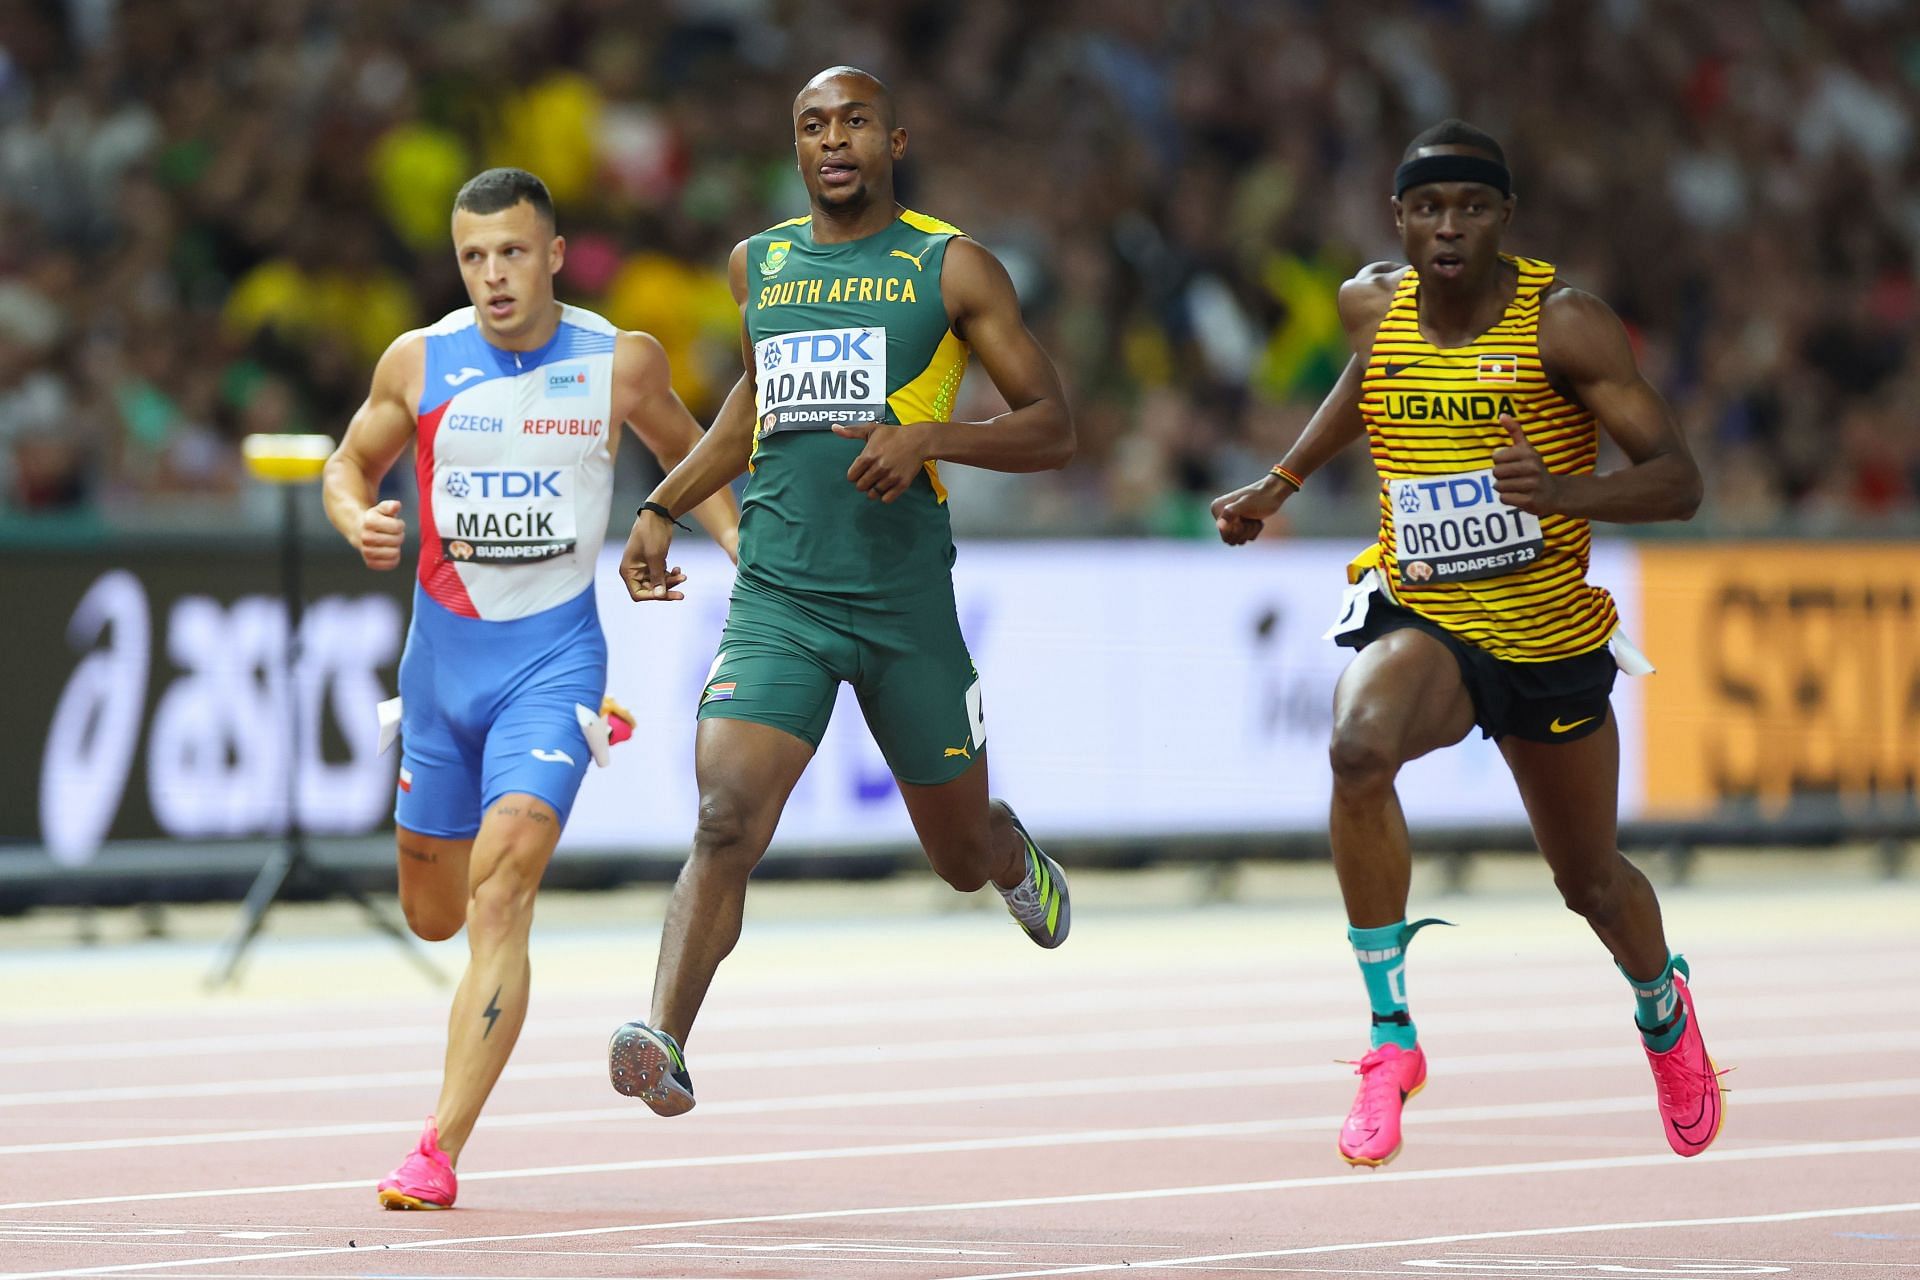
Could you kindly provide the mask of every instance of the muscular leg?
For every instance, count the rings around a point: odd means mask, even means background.
[[[959,892],[973,892],[990,881],[1004,889],[1016,888],[1026,876],[1026,846],[1003,806],[989,803],[987,752],[980,748],[972,765],[956,779],[936,785],[897,784],[925,853],[937,874]]]
[[[653,990],[651,1024],[684,1045],[716,970],[739,939],[747,879],[767,849],[786,801],[815,751],[806,740],[757,722],[716,717],[699,722],[696,740],[696,772],[699,791],[699,811],[691,855],[678,878],[665,919]]]
[[[1509,736],[1501,740],[1501,749],[1517,783],[1536,838],[1568,908],[1584,917],[1630,978],[1651,982],[1665,972],[1669,957],[1657,897],[1645,876],[1617,850],[1616,838],[1619,741],[1616,723],[1610,713],[1603,729],[1569,743],[1538,743]]]
[[[560,834],[560,821],[549,804],[524,793],[507,793],[492,806],[472,844],[471,879],[464,907],[471,957],[452,1004],[442,1090],[436,1111],[441,1147],[455,1163],[516,1042],[527,1011],[530,981],[528,942],[536,891]]]
[[[470,854],[475,840],[432,837],[401,827],[398,831],[397,847],[399,896],[405,917],[412,931],[424,940],[438,941],[450,938],[465,924]]]
[[[1336,688],[1330,759],[1333,775],[1330,833],[1334,863],[1351,925],[1376,929],[1404,918],[1410,881],[1410,847],[1406,824],[1393,786],[1398,771],[1404,763],[1461,740],[1473,726],[1473,708],[1454,657],[1440,640],[1418,629],[1406,628],[1389,633],[1362,650],[1344,672]]]

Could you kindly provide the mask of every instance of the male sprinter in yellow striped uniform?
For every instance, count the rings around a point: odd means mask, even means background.
[[[719,652],[702,695],[696,739],[699,822],[665,922],[649,1022],[622,1026],[609,1045],[612,1084],[666,1116],[688,1111],[695,1100],[681,1050],[717,967],[738,939],[747,878],[767,847],[787,798],[822,738],[841,681],[852,683],[934,869],[961,892],[995,883],[1021,927],[1043,948],[1060,945],[1071,924],[1065,879],[1003,803],[989,800],[981,688],[958,625],[951,576],[954,551],[938,460],[1016,472],[1060,468],[1073,455],[1074,432],[1055,369],[1024,324],[1009,276],[995,257],[952,226],[895,204],[893,170],[908,144],[885,86],[866,73],[840,66],[814,76],[793,104],[794,146],[813,209],[736,246],[729,278],[742,309],[745,373],[702,443],[662,481],[636,518],[621,568],[633,600],[679,599],[680,574],[667,566],[673,521],[751,467],[742,509],[740,567]],[[970,347],[1011,409],[986,423],[948,422]]]
[[[1603,301],[1557,281],[1552,266],[1499,251],[1516,203],[1501,147],[1482,131],[1452,119],[1415,138],[1397,171],[1393,210],[1409,265],[1372,264],[1341,289],[1339,304],[1355,356],[1296,444],[1268,477],[1214,501],[1218,531],[1230,546],[1248,542],[1316,469],[1365,431],[1382,481],[1380,540],[1355,562],[1342,614],[1328,634],[1359,653],[1337,684],[1330,756],[1334,778],[1330,830],[1334,859],[1373,1013],[1372,1047],[1357,1066],[1363,1082],[1338,1144],[1348,1163],[1381,1166],[1400,1150],[1402,1103],[1425,1084],[1425,1061],[1406,1000],[1404,948],[1426,920],[1408,924],[1409,839],[1393,782],[1402,764],[1461,740],[1475,724],[1499,743],[1567,907],[1585,917],[1631,983],[1669,1145],[1683,1157],[1706,1150],[1721,1124],[1721,1093],[1693,1011],[1683,959],[1669,952],[1653,888],[1615,846],[1619,735],[1608,704],[1616,669],[1651,670],[1622,635],[1609,593],[1586,582],[1592,521],[1637,522],[1690,518],[1701,498],[1701,478],[1666,404],[1638,372],[1623,326]],[[1630,465],[1594,475],[1600,427],[1618,443]]]

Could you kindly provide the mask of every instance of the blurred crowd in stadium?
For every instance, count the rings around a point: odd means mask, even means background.
[[[0,25],[0,511],[104,516],[239,493],[238,437],[251,431],[343,429],[387,340],[464,302],[446,238],[452,194],[479,167],[519,163],[550,183],[570,245],[560,294],[663,339],[686,401],[704,421],[738,371],[737,319],[723,276],[728,249],[747,234],[804,210],[787,124],[792,93],[819,66],[854,62],[892,81],[913,139],[902,197],[987,241],[1012,267],[1033,325],[1066,374],[1082,436],[1080,460],[1058,476],[980,479],[957,514],[971,530],[1191,534],[1209,529],[1204,501],[1277,459],[1345,360],[1334,289],[1360,263],[1398,256],[1387,203],[1392,168],[1413,132],[1456,113],[1505,140],[1521,200],[1510,248],[1559,262],[1567,279],[1607,297],[1634,331],[1644,367],[1674,405],[1710,480],[1702,521],[1719,530],[1890,528],[1920,513],[1920,145],[1920,6],[1902,1],[1439,0],[1384,5],[1240,0],[972,0],[951,4],[855,0],[64,0],[3,0]],[[1371,519],[1366,459],[1357,450],[1307,486],[1299,517]],[[989,412],[990,385],[976,377],[961,416]]]

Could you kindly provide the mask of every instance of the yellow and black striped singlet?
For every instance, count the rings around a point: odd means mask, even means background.
[[[1476,340],[1458,348],[1437,348],[1421,334],[1418,322],[1418,273],[1409,267],[1400,282],[1369,354],[1360,403],[1373,460],[1382,481],[1380,542],[1355,564],[1377,563],[1395,601],[1504,661],[1541,662],[1577,656],[1605,644],[1619,623],[1614,603],[1606,590],[1586,583],[1592,534],[1587,520],[1552,514],[1538,518],[1543,544],[1536,558],[1502,574],[1457,581],[1410,581],[1402,574],[1390,493],[1391,482],[1455,476],[1490,469],[1493,451],[1512,442],[1498,417],[1511,412],[1554,474],[1590,474],[1599,451],[1596,419],[1586,408],[1555,391],[1546,378],[1537,346],[1542,293],[1555,278],[1552,264],[1502,255],[1520,271],[1515,296],[1498,323]],[[1409,559],[1415,579],[1427,571]]]

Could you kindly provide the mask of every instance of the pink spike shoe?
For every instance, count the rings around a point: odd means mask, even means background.
[[[1363,1081],[1338,1140],[1339,1153],[1350,1165],[1376,1167],[1385,1165],[1398,1155],[1402,1146],[1401,1117],[1404,1103],[1420,1091],[1426,1083],[1426,1065],[1423,1051],[1417,1046],[1409,1050],[1390,1043],[1370,1050],[1355,1066]]]
[[[457,1181],[451,1160],[439,1147],[436,1118],[429,1116],[417,1147],[377,1188],[379,1202],[387,1209],[410,1209],[431,1210],[452,1208],[457,1194]]]
[[[1718,1135],[1725,1115],[1719,1073],[1706,1050],[1685,973],[1684,962],[1676,958],[1673,982],[1686,1013],[1686,1023],[1678,1041],[1666,1052],[1646,1051],[1656,1085],[1660,1113],[1670,1148],[1684,1158],[1705,1152]]]

